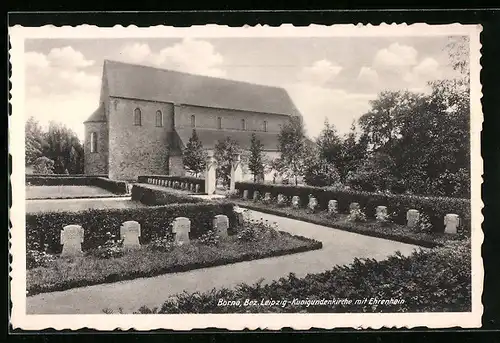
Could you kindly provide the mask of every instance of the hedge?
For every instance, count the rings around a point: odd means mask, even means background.
[[[139,185],[135,184],[132,188],[131,195],[132,200],[141,202],[141,203],[152,206],[157,205],[165,205],[177,203],[194,203],[201,202],[204,200],[188,196],[186,193],[166,188],[159,189],[152,185],[143,184]]]
[[[140,175],[142,176],[138,176],[138,182],[141,183],[148,183],[148,178],[152,178],[160,180],[176,181],[181,182],[185,182],[190,183],[195,185],[199,185],[199,192],[204,194],[205,190],[205,180],[200,178],[191,177],[185,176],[181,176],[159,175]]]
[[[258,191],[262,197],[268,191],[273,198],[280,194],[288,197],[299,196],[302,207],[306,207],[308,203],[309,195],[316,197],[318,201],[319,209],[327,209],[329,200],[337,200],[339,213],[348,213],[350,204],[357,201],[368,217],[374,217],[377,206],[387,206],[388,212],[397,214],[393,221],[404,226],[406,222],[406,212],[410,209],[416,209],[428,215],[430,220],[437,232],[444,232],[444,216],[449,213],[454,213],[459,215],[462,220],[464,232],[470,233],[471,220],[470,199],[439,197],[429,197],[410,195],[378,193],[363,192],[347,190],[331,190],[319,187],[264,184],[253,183],[249,182],[236,182],[236,188],[241,196],[244,190],[248,190],[250,200],[253,196],[254,191]]]
[[[357,313],[438,312],[471,312],[471,274],[470,241],[457,243],[427,251],[418,251],[407,257],[397,253],[382,261],[371,259],[355,259],[353,263],[347,266],[338,266],[328,271],[299,278],[292,274],[267,284],[242,284],[233,289],[222,288],[204,292],[191,293],[187,292],[177,294],[169,299],[158,310],[142,306],[137,313],[158,313],[162,314],[179,313],[294,313],[306,312],[313,313]],[[310,302],[323,300],[346,299],[352,300],[352,304],[323,304]],[[374,298],[381,300],[397,299],[398,303],[376,305],[368,302]],[[219,306],[220,299],[241,302],[242,306]],[[281,303],[272,306],[260,304],[262,300],[277,300]],[[246,299],[256,301],[255,305],[243,306]],[[356,304],[355,300],[365,298],[369,301]],[[288,302],[283,306],[283,300]]]
[[[141,244],[148,244],[153,237],[163,236],[172,229],[169,226],[176,217],[188,217],[191,221],[191,228],[190,237],[194,239],[213,228],[213,216],[220,214],[228,215],[230,226],[235,223],[235,216],[233,212],[233,205],[229,203],[205,203],[195,204],[177,204],[165,206],[156,206],[140,208],[114,209],[95,209],[73,212],[49,212],[31,213],[26,215],[26,237],[28,250],[35,250],[42,249],[46,243],[48,252],[53,253],[58,253],[62,251],[62,247],[60,243],[60,233],[64,226],[74,224],[83,226],[85,232],[82,249],[87,250],[103,244],[107,239],[107,231],[119,238],[121,224],[126,221],[133,220],[139,222],[141,226],[141,235],[140,240]]]
[[[73,176],[69,175],[61,176],[42,176],[26,175],[26,184],[37,186],[59,186],[63,185],[80,186],[94,186],[102,188],[116,194],[127,194],[127,182],[112,180],[105,177],[91,176]]]

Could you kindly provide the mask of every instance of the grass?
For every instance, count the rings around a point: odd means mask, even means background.
[[[449,241],[460,240],[461,236],[454,236],[442,233],[432,233],[420,232],[411,229],[405,226],[392,223],[385,225],[378,222],[368,217],[366,222],[354,222],[348,221],[348,214],[340,214],[335,218],[330,217],[326,211],[321,211],[317,213],[310,213],[307,209],[301,208],[297,209],[289,207],[279,207],[274,204],[264,204],[261,202],[245,201],[238,199],[232,199],[233,202],[243,207],[261,212],[303,221],[342,230],[379,238],[387,239],[404,243],[417,245],[429,248],[440,246]]]
[[[132,279],[142,277],[150,277],[163,274],[221,265],[318,249],[322,247],[321,242],[298,236],[294,236],[284,232],[279,232],[279,234],[262,237],[256,241],[242,242],[234,235],[223,239],[215,246],[205,245],[195,239],[188,245],[174,247],[172,251],[160,251],[151,249],[147,244],[139,249],[127,252],[121,257],[106,259],[100,259],[88,253],[84,256],[68,258],[56,257],[55,261],[49,262],[46,266],[28,269],[26,274],[27,290],[28,295],[63,290],[72,288]]]
[[[100,199],[96,198],[90,199],[48,199],[30,200],[26,201],[26,213],[72,211],[79,211],[93,209],[108,209],[131,208],[147,207],[147,206],[139,202],[117,197],[113,199]]]
[[[62,186],[26,186],[26,199],[43,199],[78,198],[85,197],[108,196],[112,197],[117,195],[104,189],[98,187],[92,186],[72,186],[64,185]]]

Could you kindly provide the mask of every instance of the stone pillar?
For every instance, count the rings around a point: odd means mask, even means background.
[[[230,183],[230,192],[231,192],[235,190],[235,184],[236,182],[240,182],[242,179],[242,175],[241,158],[240,154],[235,154],[233,157],[233,162],[231,166]]]
[[[205,175],[205,192],[209,195],[211,195],[215,193],[216,187],[216,171],[217,163],[213,155],[213,153],[212,153],[207,156]]]

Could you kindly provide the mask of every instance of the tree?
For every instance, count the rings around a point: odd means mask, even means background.
[[[229,137],[223,140],[219,140],[215,146],[214,156],[217,161],[217,168],[216,173],[218,179],[222,179],[224,185],[228,185],[230,181],[231,169],[234,159],[236,155],[241,154],[241,150],[238,143]]]
[[[298,183],[298,177],[303,176],[305,171],[306,163],[306,159],[310,150],[304,131],[302,119],[298,117],[293,117],[290,121],[283,126],[278,136],[278,150],[280,153],[279,161],[275,162],[279,172],[289,178],[294,178],[296,186]]]
[[[35,160],[43,155],[44,135],[42,129],[39,124],[32,115],[25,123],[25,164],[28,165],[33,164]]]
[[[206,161],[207,155],[206,151],[204,151],[202,143],[199,138],[195,130],[193,128],[192,134],[183,152],[182,159],[183,157],[183,164],[186,170],[192,173],[197,177],[199,173],[203,172],[206,166]]]
[[[54,161],[54,172],[57,174],[64,174],[66,168],[70,174],[76,174],[83,173],[83,159],[84,161],[83,147],[77,136],[72,130],[61,124],[53,122],[50,122],[48,132],[45,133],[45,141],[46,143],[43,148],[43,155]]]
[[[34,174],[53,174],[54,165],[54,161],[44,156],[40,156],[42,157],[39,157],[33,161],[33,170]]]
[[[394,162],[390,156],[386,154],[377,152],[365,160],[363,164],[355,171],[348,174],[347,180],[347,184],[356,190],[369,191],[369,192],[391,190],[398,186],[398,181],[393,173],[395,167]]]
[[[250,145],[250,154],[248,163],[248,167],[251,173],[253,174],[254,182],[257,182],[258,178],[264,173],[263,148],[263,146],[254,133],[252,133]]]
[[[342,152],[342,141],[337,132],[334,125],[330,125],[327,118],[326,120],[325,118],[324,127],[316,141],[319,151],[319,158],[322,159],[328,163],[337,163],[341,156]]]
[[[308,158],[307,161],[306,166],[304,174],[304,179],[306,184],[319,187],[332,186],[336,185],[340,183],[340,176],[338,172],[333,163],[329,163],[326,159],[322,158],[319,154],[315,154]]]
[[[341,181],[345,182],[349,173],[354,172],[363,162],[366,156],[368,148],[368,139],[366,135],[362,134],[358,138],[355,122],[353,122],[349,133],[343,137],[340,156],[336,159],[335,165],[340,175]]]

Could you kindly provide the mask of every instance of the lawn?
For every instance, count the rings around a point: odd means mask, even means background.
[[[404,243],[413,244],[431,248],[437,246],[444,244],[445,242],[459,240],[463,238],[459,235],[450,235],[442,233],[430,232],[424,232],[401,225],[390,222],[382,224],[371,218],[367,218],[364,222],[350,222],[347,214],[339,214],[334,218],[330,217],[327,211],[322,211],[315,213],[311,213],[308,209],[302,208],[280,207],[274,204],[265,204],[261,202],[247,201],[236,199],[232,199],[235,203],[247,208],[262,212],[304,221],[311,223],[365,235],[398,241]]]
[[[27,200],[26,203],[26,213],[50,212],[57,211],[55,212],[66,211],[77,211],[93,209],[115,209],[136,208],[147,207],[142,203],[125,198],[116,197],[111,199],[108,198],[104,199],[95,198],[91,199],[49,199]]]
[[[318,249],[322,247],[321,242],[279,231],[272,229],[261,229],[256,231],[251,229],[243,229],[240,234],[214,240],[214,236],[210,235],[191,241],[191,244],[178,246],[160,241],[154,241],[135,250],[128,251],[113,257],[103,258],[102,248],[88,251],[82,257],[61,257],[57,255],[28,254],[28,263],[26,277],[28,295],[68,289],[78,287],[159,275],[227,264]],[[115,253],[120,250],[115,247],[109,250]],[[255,239],[248,239],[252,237],[252,232],[256,234]]]
[[[68,198],[89,197],[104,196],[108,196],[112,197],[117,195],[113,193],[101,188],[93,186],[75,186],[64,185],[60,186],[26,186],[26,199],[45,199]]]

